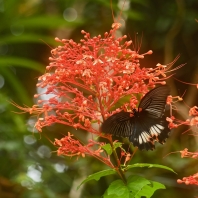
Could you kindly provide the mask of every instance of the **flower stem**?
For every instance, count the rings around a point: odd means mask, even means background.
[[[112,138],[108,141],[110,141],[110,144],[112,148],[112,151],[114,159],[116,162],[117,166],[116,170],[118,174],[126,185],[127,181],[123,171],[120,165],[120,161],[117,154],[116,150],[114,148]]]

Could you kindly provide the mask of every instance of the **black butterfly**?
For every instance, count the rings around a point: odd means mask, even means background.
[[[103,123],[101,127],[101,132],[108,133],[116,136],[125,137],[129,137],[130,142],[132,142],[134,146],[137,146],[140,150],[144,149],[149,150],[153,150],[155,147],[154,142],[157,141],[162,144],[164,143],[166,138],[167,138],[170,131],[168,127],[168,123],[164,114],[165,112],[166,100],[168,95],[170,91],[168,85],[163,85],[155,88],[148,92],[141,100],[137,110],[133,108],[132,112],[128,112],[122,111],[111,116],[106,120]]]

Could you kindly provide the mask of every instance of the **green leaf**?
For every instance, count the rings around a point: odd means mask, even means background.
[[[129,165],[123,169],[124,171],[128,170],[132,168],[141,168],[145,167],[150,168],[159,168],[163,169],[168,170],[176,174],[177,174],[174,170],[168,167],[163,165],[155,164],[141,163],[136,163],[138,164]]]
[[[2,36],[0,43],[0,44],[2,43],[11,44],[15,43],[14,44],[26,43],[24,42],[33,43],[31,42],[36,43],[42,43],[42,44],[46,43],[46,45],[54,46],[58,46],[60,44],[56,41],[55,40],[53,36],[47,36],[43,34],[25,33],[22,34],[18,36],[8,35],[6,35]],[[49,46],[49,51],[51,50]]]
[[[78,190],[80,186],[85,183],[91,180],[95,180],[98,181],[101,177],[113,174],[114,174],[117,172],[113,169],[106,169],[108,170],[104,170],[93,174],[88,176],[86,179],[81,182],[81,183],[77,188]]]
[[[133,12],[129,11],[125,11],[125,12],[128,16],[129,18],[137,21],[142,21],[145,17],[145,15],[141,12],[135,11]]]
[[[83,24],[85,22],[82,20],[76,20],[71,22],[67,22],[67,21],[63,19],[63,17],[59,15],[54,16],[46,15],[42,15],[44,16],[39,16],[28,18],[30,17],[25,18],[25,17],[20,19],[18,22],[18,23],[24,25],[27,29],[27,27],[36,29],[35,28],[39,29],[42,28],[56,28],[60,26],[63,26],[64,28],[69,27],[78,27],[78,26]]]
[[[115,110],[123,105],[124,103],[129,102],[129,101],[131,97],[131,95],[127,95],[123,97],[118,100],[114,106],[112,106],[110,110],[112,111]]]
[[[108,155],[111,155],[112,153],[112,148],[110,144],[106,144],[103,146],[101,147],[106,151]]]
[[[104,194],[102,197],[105,198],[120,198],[120,196],[114,195],[110,194],[112,195],[108,195],[106,190]]]
[[[19,98],[23,103],[28,105],[32,104],[32,103],[28,95],[27,91],[24,87],[22,83],[21,83],[19,79],[17,79],[16,75],[14,75],[12,71],[6,69],[5,70],[1,64],[0,65],[1,65],[0,70],[1,74],[3,74],[3,75],[7,80],[7,81],[11,86],[13,90],[16,94],[17,95],[21,96]],[[20,95],[19,94],[20,92]]]
[[[132,176],[130,176],[127,180],[127,184],[126,184],[121,180],[120,179],[115,181],[111,183],[107,190],[105,192],[103,196],[103,198],[120,198],[118,197],[125,198],[140,198],[143,196],[148,198],[152,196],[154,192],[158,189],[164,189],[165,187],[164,185],[157,182],[150,181],[140,176],[134,175]]]
[[[137,198],[141,198],[143,196],[147,198],[149,198],[153,195],[156,190],[161,189],[165,189],[165,186],[162,184],[158,182],[153,181],[149,181],[151,182],[151,185],[147,185],[143,187],[141,191],[134,197]]]
[[[25,58],[20,58],[12,56],[4,56],[6,57],[1,57],[0,59],[0,63],[1,67],[10,67],[10,65],[15,66],[23,67],[25,68],[32,69],[38,71],[42,73],[44,72],[44,68],[46,68],[41,64],[35,61],[30,60]]]
[[[150,181],[142,177],[135,175],[131,176],[127,179],[127,186],[130,192],[130,197],[134,197],[141,191],[143,187],[151,183],[150,182]]]
[[[116,197],[128,198],[129,196],[129,191],[127,187],[122,180],[118,179],[120,180],[117,180],[111,183],[106,192],[106,196],[103,197],[108,197],[110,195],[114,195]]]
[[[117,148],[122,147],[122,143],[120,142],[114,142],[113,145],[113,149],[115,150]]]

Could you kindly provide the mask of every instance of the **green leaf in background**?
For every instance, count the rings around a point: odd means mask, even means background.
[[[83,37],[80,30],[88,32],[93,36],[101,35],[103,37],[105,32],[110,30],[113,22],[124,22],[117,35],[128,35],[126,41],[132,39],[133,43],[129,48],[133,50],[139,50],[141,54],[153,49],[153,55],[147,56],[140,61],[141,67],[154,67],[158,62],[166,64],[172,62],[176,54],[182,54],[175,67],[186,62],[189,64],[174,73],[175,78],[187,82],[196,83],[198,69],[197,65],[198,43],[198,24],[195,19],[198,19],[197,7],[198,1],[173,1],[169,0],[161,2],[156,0],[151,1],[143,0],[127,0],[124,7],[122,1],[112,0],[112,10],[110,1],[104,0],[86,0],[82,1],[60,0],[43,1],[39,0],[0,0],[0,16],[1,20],[0,33],[0,86],[0,130],[0,197],[41,198],[61,198],[66,197],[75,198],[79,197],[92,198],[99,198],[113,181],[117,179],[114,169],[111,176],[102,178],[97,182],[88,182],[76,192],[76,184],[83,180],[86,173],[90,171],[97,172],[106,169],[100,162],[91,158],[81,158],[77,161],[70,158],[56,156],[55,152],[51,152],[51,157],[45,159],[38,154],[47,147],[52,151],[57,149],[45,138],[36,133],[32,134],[32,128],[36,118],[27,114],[21,115],[12,112],[17,110],[8,101],[13,100],[20,105],[24,104],[30,106],[35,98],[37,78],[44,72],[52,48],[62,44],[54,40],[55,36],[64,39],[72,39],[78,43]],[[130,170],[126,175],[136,171],[142,171],[142,169],[134,169],[130,171],[131,168],[145,168],[149,174],[149,178],[153,178],[156,173],[147,168],[157,168],[157,174],[168,173],[167,178],[169,188],[162,191],[162,197],[172,197],[176,198],[197,196],[197,190],[194,186],[175,185],[176,179],[174,174],[169,174],[170,168],[159,165],[159,157],[164,153],[180,150],[182,141],[187,143],[189,150],[196,150],[196,137],[190,136],[186,139],[186,134],[178,137],[172,135],[165,144],[152,152],[137,152],[132,159],[136,162],[144,162],[146,158],[149,164],[136,164],[122,167],[124,171]],[[163,160],[182,177],[198,171],[193,159],[188,164],[188,168],[184,168],[187,164],[183,159],[178,158],[178,155],[171,155]],[[194,106],[197,102],[197,90],[190,85],[177,82],[170,82],[171,89],[184,93],[187,89],[189,93],[184,95],[184,99],[189,106]],[[64,136],[71,129],[57,124],[47,128],[43,131],[50,140]],[[152,190],[163,185],[156,182],[150,181],[136,194],[136,198],[144,195],[151,196]],[[77,14],[76,20],[68,22],[64,18],[64,11],[68,8],[73,8]],[[129,178],[126,187],[120,184],[126,190],[121,196],[114,194],[108,195],[105,191],[105,198],[115,198],[130,197]],[[127,95],[118,101],[110,111],[120,107],[125,102],[129,102],[131,95]],[[41,174],[41,182],[33,181],[29,176],[32,170]],[[120,152],[121,147],[118,142],[114,142],[112,149]],[[174,134],[181,134],[181,128],[174,129]],[[160,194],[154,193],[151,198],[159,198]],[[78,194],[70,195],[73,191]],[[115,19],[111,16],[113,11]],[[139,100],[141,95],[137,93]],[[95,124],[99,121],[91,121]],[[178,114],[183,113],[178,110]]]
[[[35,43],[45,43],[53,47],[58,45],[58,44],[57,40],[56,42],[53,36],[49,36],[42,34],[26,33],[24,33],[20,35],[16,37],[17,36],[9,35],[5,35],[1,37],[0,44],[4,44],[4,43],[9,44],[13,44],[30,43],[28,44]],[[51,50],[49,46],[49,51]]]
[[[120,149],[123,143],[119,142],[115,142],[114,141],[113,146],[114,151],[115,149],[120,147]],[[122,147],[122,149],[123,149],[123,148]]]
[[[12,56],[4,56],[6,57],[1,57],[0,59],[0,63],[1,67],[10,67],[10,65],[15,66],[31,69],[42,73],[44,72],[44,68],[46,68],[41,64],[40,63],[29,59],[16,57]]]
[[[133,168],[145,168],[143,167],[152,168],[159,168],[163,169],[168,170],[176,174],[177,174],[174,170],[168,167],[163,165],[155,164],[141,163],[136,163],[138,164],[129,165],[122,170],[126,170],[125,171],[130,169]]]
[[[112,153],[112,148],[110,144],[106,144],[103,146],[101,147],[106,151],[108,155],[111,155]]]
[[[83,179],[83,181],[77,188],[78,190],[80,186],[85,183],[91,180],[95,180],[98,181],[101,177],[114,174],[117,172],[113,169],[106,169],[108,170],[104,170],[93,174],[88,176],[84,181]]]
[[[19,80],[18,80],[16,75],[11,71],[7,69],[3,68],[3,67],[1,64],[0,71],[2,75],[3,73],[3,76],[7,79],[9,84],[11,85],[13,90],[16,94],[16,96],[19,92],[20,94],[20,99],[24,104],[29,105],[31,104],[31,101],[29,97],[28,98],[28,94],[27,91]]]
[[[67,27],[77,27],[82,24],[86,22],[81,19],[82,20],[77,20],[70,22],[65,21],[62,16],[50,16],[44,15],[46,16],[37,16],[29,18],[24,18],[19,20],[19,23],[25,26],[25,27],[32,28],[48,28],[48,29],[60,27],[61,26],[66,28]]]

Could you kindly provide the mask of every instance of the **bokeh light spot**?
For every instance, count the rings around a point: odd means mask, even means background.
[[[24,26],[20,24],[17,23],[10,26],[11,33],[15,36],[18,36],[22,34],[24,31]]]
[[[68,8],[64,10],[63,15],[64,19],[69,22],[75,21],[77,17],[77,11],[73,8]]]

